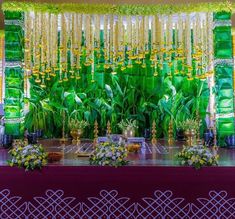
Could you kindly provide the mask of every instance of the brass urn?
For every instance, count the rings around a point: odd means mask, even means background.
[[[81,129],[72,129],[70,132],[71,137],[72,135],[73,141],[72,139],[72,144],[77,145],[78,145],[82,142],[81,141],[80,139],[83,133],[83,130]]]
[[[188,129],[186,131],[185,129],[185,134],[186,138],[188,147],[189,146],[193,146],[195,144],[196,138],[196,130],[194,129]]]
[[[124,131],[123,129],[123,135],[126,139],[127,138],[135,137],[135,129],[131,127],[127,127]]]

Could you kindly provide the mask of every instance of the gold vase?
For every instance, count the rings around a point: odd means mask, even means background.
[[[81,143],[80,137],[82,136],[83,132],[83,130],[81,129],[74,129],[70,131],[70,135],[72,136],[73,140],[72,139],[72,144],[76,144],[77,145]]]
[[[126,138],[135,137],[135,129],[133,128],[128,128],[124,130],[123,131],[123,136]]]
[[[193,146],[195,144],[196,130],[194,129],[188,129],[185,131],[185,135],[187,140],[187,145],[189,146]]]

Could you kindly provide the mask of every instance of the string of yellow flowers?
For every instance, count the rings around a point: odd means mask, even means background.
[[[104,51],[104,69],[111,68],[114,75],[119,65],[124,72],[126,68],[132,68],[134,63],[139,65],[143,68],[147,68],[146,57],[150,56],[151,66],[155,77],[163,70],[163,66],[167,66],[167,73],[173,77],[172,70],[177,74],[179,73],[179,65],[183,67],[181,74],[188,70],[188,79],[192,81],[195,68],[191,64],[196,61],[196,68],[199,78],[209,70],[207,66],[211,63],[213,57],[209,40],[209,24],[208,17],[197,15],[195,16],[178,14],[177,19],[173,19],[171,15],[165,16],[160,15],[148,16],[119,16],[109,15],[68,13],[57,15],[46,13],[40,13],[36,12],[33,19],[31,39],[33,56],[31,69],[36,77],[35,81],[44,87],[44,80],[50,80],[50,76],[55,76],[59,69],[60,82],[67,81],[71,78],[80,79],[81,60],[86,60],[84,65],[91,69],[92,77],[92,81],[94,81],[94,74],[99,65],[99,61]],[[101,31],[103,31],[104,45],[103,51],[101,51]],[[30,55],[26,53],[25,62],[29,66]],[[58,31],[60,35],[59,50],[58,47]],[[29,45],[26,39],[25,45],[26,51]],[[29,24],[25,23],[26,29],[28,29]],[[70,61],[66,54],[70,54]],[[82,43],[84,35],[85,41]],[[97,60],[98,65],[94,65]],[[193,38],[193,47],[191,38]],[[58,50],[60,59],[58,59]],[[60,64],[57,66],[58,60]],[[191,37],[191,30],[193,34]]]

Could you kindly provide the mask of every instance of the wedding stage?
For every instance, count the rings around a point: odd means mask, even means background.
[[[99,3],[74,3],[58,1],[33,2],[5,0],[2,6],[4,12],[5,34],[0,40],[5,53],[0,59],[3,64],[4,73],[0,71],[0,81],[2,85],[0,103],[4,102],[4,117],[1,122],[0,131],[0,179],[0,218],[21,219],[118,219],[134,218],[141,219],[173,219],[235,218],[235,112],[234,91],[235,81],[234,64],[235,38],[232,34],[232,14],[235,10],[235,4],[228,1],[222,2],[183,4],[153,4],[148,1],[143,4]]]

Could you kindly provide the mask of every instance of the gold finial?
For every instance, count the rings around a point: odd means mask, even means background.
[[[198,126],[196,131],[198,132],[196,134],[197,138],[197,144],[200,145],[202,144],[200,137],[200,124],[201,122],[200,117],[198,109],[196,113],[197,120],[197,124]]]
[[[112,130],[111,129],[111,125],[109,120],[107,123],[107,134],[108,136],[111,135]]]
[[[173,136],[173,120],[171,119],[169,124],[168,135],[168,142],[169,146],[172,145],[173,141],[174,141]]]
[[[65,110],[63,110],[62,119],[63,117],[62,126],[62,138],[60,140],[61,144],[64,144],[67,140],[65,136]]]
[[[93,140],[94,147],[97,143],[98,137],[98,124],[97,120],[95,120],[94,127],[94,142]]]
[[[216,119],[214,118],[213,130],[214,140],[214,147],[217,147],[217,138],[216,125]]]
[[[152,136],[152,140],[151,141],[152,145],[156,145],[157,144],[156,133],[157,133],[156,128],[156,124],[155,119],[152,123],[152,131],[151,129]]]

